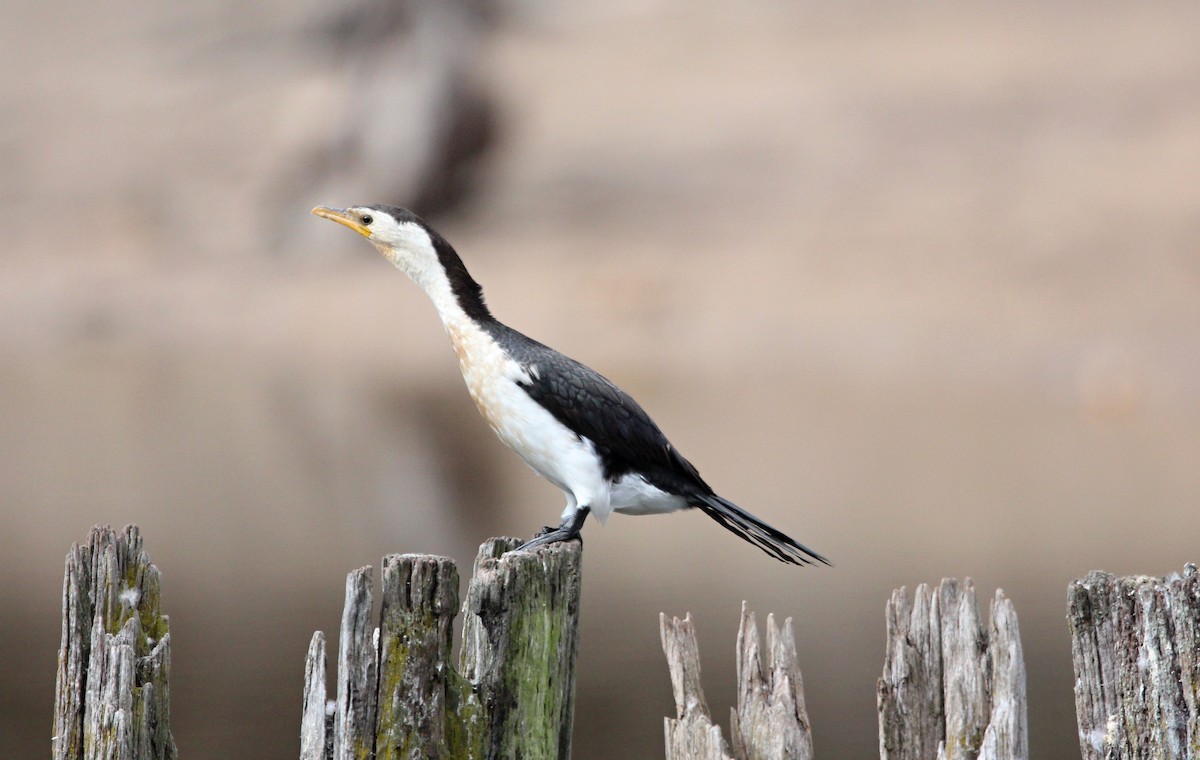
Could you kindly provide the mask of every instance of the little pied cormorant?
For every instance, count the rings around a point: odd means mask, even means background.
[[[639,516],[696,507],[727,529],[783,562],[802,565],[828,560],[715,493],[669,441],[638,403],[602,375],[497,321],[486,306],[480,285],[471,277],[457,253],[437,232],[409,210],[383,205],[342,208],[316,207],[312,213],[339,223],[367,237],[385,258],[407,274],[431,299],[452,341],[469,393],[498,437],[533,469],[564,492],[568,501],[558,528],[548,528],[520,549],[577,537],[589,512],[603,521],[612,511]]]

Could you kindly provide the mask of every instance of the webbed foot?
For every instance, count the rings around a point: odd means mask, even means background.
[[[530,541],[518,547],[513,551],[522,551],[532,549],[538,546],[574,539],[578,539],[582,542],[581,529],[590,511],[590,507],[581,507],[569,517],[564,519],[558,527],[545,527]]]

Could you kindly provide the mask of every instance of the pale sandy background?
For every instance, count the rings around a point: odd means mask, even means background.
[[[695,513],[588,526],[575,757],[661,757],[662,718],[673,708],[657,635],[657,612],[697,615],[710,704],[724,721],[731,698],[738,604],[794,617],[818,756],[861,759],[876,754],[874,683],[883,662],[883,604],[892,587],[969,574],[986,597],[1002,586],[1018,608],[1028,668],[1032,757],[1076,757],[1065,585],[1092,569],[1164,575],[1200,558],[1200,9],[1195,3],[973,3],[906,8],[865,3],[829,6],[762,1],[500,5],[483,27],[467,73],[492,102],[496,138],[462,205],[434,218],[470,264],[500,318],[602,370],[635,394],[720,491],[833,558],[835,569],[798,570],[773,562]],[[175,735],[184,758],[289,758],[297,753],[303,655],[312,629],[336,629],[345,572],[394,551],[438,552],[468,564],[479,541],[492,534],[526,534],[558,515],[562,499],[494,441],[462,389],[451,351],[425,298],[353,235],[307,215],[311,205],[377,201],[317,157],[346,113],[368,114],[348,52],[313,31],[332,11],[316,3],[146,5],[127,1],[102,4],[9,2],[0,31],[0,722],[0,756],[43,757],[48,750],[63,554],[94,523],[140,523],[164,579],[173,635]]]

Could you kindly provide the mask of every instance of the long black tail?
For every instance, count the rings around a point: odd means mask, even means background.
[[[798,565],[814,565],[818,562],[831,566],[827,559],[722,497],[713,494],[696,496],[696,506],[706,514],[731,532],[754,544],[768,554],[783,562]]]

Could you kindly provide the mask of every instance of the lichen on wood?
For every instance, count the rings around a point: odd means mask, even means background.
[[[379,757],[438,757],[447,745],[447,706],[454,616],[458,605],[458,572],[453,562],[445,558],[414,555],[392,555],[384,558],[383,567],[379,665],[378,712],[375,746]]]
[[[461,673],[482,697],[480,719],[484,745],[501,757],[567,758],[570,754],[574,697],[574,674],[578,645],[580,551],[577,542],[553,545],[530,552],[511,552],[520,542],[516,539],[501,538],[488,540],[480,549],[466,598]]]
[[[348,578],[339,657],[337,718],[328,751],[323,748],[315,707],[323,700],[324,639],[314,637],[307,659],[301,759],[398,758],[569,758],[573,718],[574,676],[578,638],[581,548],[578,542],[555,544],[527,552],[514,552],[518,539],[491,539],[480,548],[464,604],[464,641],[458,668],[451,661],[453,619],[458,608],[458,572],[452,560],[426,555],[389,555],[383,559],[382,602],[378,629],[369,625],[371,568],[359,569]]]
[[[161,611],[161,575],[144,550],[139,528],[128,525],[120,535],[107,526],[94,527],[85,545],[73,545],[67,555],[64,577],[62,634],[58,658],[52,748],[54,760],[109,758],[121,760],[173,760],[178,753],[170,729],[169,693],[170,649],[169,620]]]

